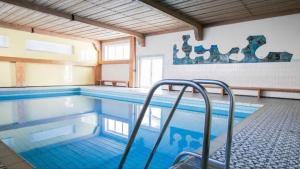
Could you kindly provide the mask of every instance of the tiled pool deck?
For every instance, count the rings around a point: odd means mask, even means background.
[[[0,142],[0,169],[31,169],[32,167],[21,158],[18,156],[11,150],[5,145],[3,144],[5,143]]]
[[[242,122],[235,126],[234,131],[231,168],[237,169],[258,168],[264,169],[267,168],[292,168],[296,169],[300,168],[300,100],[277,99],[273,98],[264,98],[258,99],[254,97],[236,96],[236,101],[240,103],[263,104],[263,107]],[[17,156],[2,143],[0,141],[0,169],[22,169],[33,168],[25,162]],[[223,135],[214,140],[211,144],[211,157],[223,161],[224,159],[224,147],[226,135]],[[186,169],[191,168],[199,168],[199,160],[191,158],[183,163],[181,163],[175,168],[182,168]],[[214,100],[226,101],[228,97],[215,94],[211,94],[210,97]],[[127,89],[123,88],[119,91],[133,91],[144,92],[146,91],[135,89]],[[197,94],[186,93],[185,97],[198,97]],[[162,95],[174,95],[178,92],[163,92]],[[111,88],[108,87],[104,89],[110,90]]]
[[[237,102],[263,104],[264,106],[248,118],[239,124],[234,129],[234,133],[232,149],[231,168],[238,169],[267,169],[271,168],[282,169],[300,169],[300,100],[277,99],[265,98],[258,99],[253,97],[249,97],[237,96],[236,98]],[[224,144],[225,138],[225,134],[212,142],[211,158],[224,161],[224,156],[225,148]],[[176,168],[182,168],[186,169],[191,168],[199,168],[200,162],[198,159],[192,158],[177,166]],[[225,98],[215,95],[213,97],[218,100],[222,100]],[[221,145],[221,148],[217,148]]]

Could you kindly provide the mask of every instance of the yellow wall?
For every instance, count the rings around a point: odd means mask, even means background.
[[[58,85],[79,85],[94,84],[94,72],[93,68],[89,67],[85,67],[71,66],[71,71],[72,69],[71,76],[72,74],[71,80],[65,79],[68,74],[65,69],[64,65],[42,64],[38,64],[28,63],[25,67],[25,86],[37,86]]]
[[[9,48],[0,48],[0,56],[27,58],[43,59],[58,60],[75,61],[85,63],[96,64],[96,52],[94,48],[92,43],[67,39],[25,32],[2,28],[0,28],[0,35],[7,36],[9,40]],[[92,67],[84,67],[74,66],[71,68],[73,77],[72,75],[71,81],[66,81],[64,77],[65,75],[65,65],[41,64],[25,63],[25,86],[59,85],[81,85],[94,84],[94,71]],[[45,41],[73,45],[73,55],[66,55],[47,52],[42,52],[26,50],[26,40],[30,39],[35,40],[41,40]],[[15,63],[3,62],[0,61],[0,87],[11,87],[16,85],[15,70]],[[84,51],[94,51],[95,57],[90,60],[85,61],[80,58],[80,54]]]
[[[0,87],[8,87],[15,86],[16,82],[15,69],[15,64],[13,63],[5,62],[1,62],[0,60]]]

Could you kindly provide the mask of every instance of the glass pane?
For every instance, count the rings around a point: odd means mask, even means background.
[[[152,59],[152,81],[151,83],[153,84],[162,79],[162,59],[160,58],[154,58],[156,59]]]
[[[140,71],[140,86],[143,87],[150,87],[152,85],[151,82],[151,60],[149,59],[143,58],[142,60],[141,58]]]
[[[115,131],[115,121],[110,119],[108,121],[108,130],[113,131]]]
[[[128,124],[127,123],[123,123],[123,135],[128,136],[129,131]]]
[[[121,59],[125,58],[124,57],[123,48],[123,46],[116,46],[116,56],[114,57]]]
[[[116,56],[114,55],[116,55],[115,52],[115,47],[111,46],[109,46],[108,50],[108,54],[107,58],[110,59],[114,60]]]
[[[140,60],[140,67],[139,71],[140,75],[140,87],[148,88],[152,86],[153,84],[162,79],[163,67],[163,62],[161,57],[142,57]]]
[[[104,49],[104,59],[107,60],[108,58],[109,53],[108,50],[108,46],[105,46]]]
[[[122,122],[118,121],[116,121],[116,132],[122,134],[123,133]]]
[[[130,57],[130,51],[129,44],[128,44],[124,46],[124,59],[129,59]]]

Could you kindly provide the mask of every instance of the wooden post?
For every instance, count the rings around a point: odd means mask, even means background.
[[[136,65],[135,66],[136,62],[136,38],[134,37],[130,37],[130,52],[129,69],[129,87],[134,87],[135,76],[136,72],[136,67],[135,69]]]
[[[172,85],[168,85],[168,91],[172,91],[173,90],[173,86]]]
[[[102,80],[100,80],[100,84],[101,86],[105,85],[105,82]]]
[[[101,65],[97,65],[94,67],[95,77],[95,85],[100,85],[100,81],[101,71]]]
[[[257,96],[259,100],[261,98],[263,91],[262,89],[258,89],[258,96]]]
[[[100,82],[102,79],[102,64],[101,66],[102,60],[102,45],[101,41],[97,41],[99,42],[93,44],[95,49],[97,52],[97,63],[94,69],[95,79],[95,85],[101,85],[101,82]]]
[[[225,91],[223,87],[221,90],[221,94],[224,96],[225,95]]]
[[[20,62],[15,62],[16,79],[16,87],[23,87],[25,83],[25,67],[24,63]]]

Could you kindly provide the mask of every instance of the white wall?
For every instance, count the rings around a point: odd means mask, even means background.
[[[129,65],[127,64],[105,64],[107,65],[102,65],[102,79],[105,80],[111,80],[128,81],[129,79]]]
[[[201,78],[206,78],[222,80],[226,82],[230,85],[239,86],[268,87],[281,88],[300,88],[300,28],[300,14],[265,19],[226,25],[206,28],[204,31],[204,40],[196,42],[192,31],[179,32],[146,37],[146,47],[137,46],[137,56],[164,55],[164,78],[182,78],[186,79]],[[204,45],[205,48],[209,48],[213,44],[217,44],[221,53],[227,53],[233,47],[245,48],[248,43],[247,37],[251,35],[264,35],[267,41],[266,45],[257,49],[256,56],[266,56],[270,51],[277,52],[286,51],[293,54],[292,62],[286,63],[250,63],[228,64],[206,64],[184,65],[173,65],[173,57],[172,48],[175,43],[180,50],[178,54],[180,57],[182,42],[182,35],[190,34],[191,38],[188,43],[193,46],[198,45]],[[268,93],[268,96],[300,98],[299,94],[288,95],[282,94]]]

